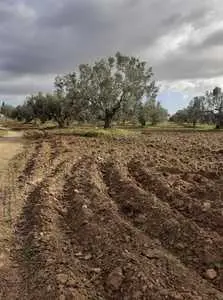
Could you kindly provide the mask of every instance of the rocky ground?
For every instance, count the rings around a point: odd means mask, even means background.
[[[3,238],[5,246],[0,254],[0,299],[90,299],[95,300],[110,299],[193,300],[223,300],[223,135],[219,133],[151,133],[146,136],[112,139],[104,138],[64,137],[54,136],[35,141],[25,146],[24,151],[19,153],[10,164],[8,179],[4,184],[4,200],[1,204],[3,212],[6,206],[10,208],[10,220],[4,213],[1,218],[7,225],[9,234]]]

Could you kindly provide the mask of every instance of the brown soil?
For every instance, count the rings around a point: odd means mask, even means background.
[[[13,219],[17,214],[16,210],[18,206],[16,203],[17,196],[16,185],[16,175],[13,170],[18,170],[19,164],[16,160],[11,162],[11,160],[14,156],[22,150],[22,145],[21,141],[20,136],[17,132],[9,131],[1,131],[3,137],[0,137],[0,299],[4,299],[3,295],[6,288],[10,289],[8,295],[14,295],[16,294],[12,291],[13,287],[9,284],[9,277],[14,287],[17,281],[18,277],[15,276],[15,272],[13,272],[14,266],[14,261],[11,265],[10,256],[10,252],[12,237],[12,227]]]
[[[16,192],[16,211],[11,219],[13,234],[8,244],[9,261],[0,281],[0,299],[90,299],[94,300],[111,299],[130,299],[173,300],[181,299],[208,300],[223,299],[223,137],[221,133],[153,133],[148,136],[112,140],[104,139],[70,137],[52,137],[32,143],[14,161],[11,168],[17,176],[13,185]]]

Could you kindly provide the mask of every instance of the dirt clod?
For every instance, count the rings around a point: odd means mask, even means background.
[[[217,272],[213,269],[208,269],[205,274],[207,279],[213,280],[214,279],[217,277]]]
[[[67,282],[68,278],[67,274],[61,274],[63,273],[57,275],[57,279],[60,283],[65,284]]]
[[[92,268],[91,271],[95,273],[100,273],[101,272],[101,268]]]
[[[123,275],[122,268],[118,267],[116,267],[109,275],[107,279],[107,287],[111,289],[112,290],[119,290],[120,286],[121,287],[123,280],[124,276]]]
[[[88,254],[84,256],[84,260],[91,260],[92,259],[92,255],[90,254]]]

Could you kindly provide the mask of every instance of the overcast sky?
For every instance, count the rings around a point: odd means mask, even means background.
[[[16,104],[24,100],[26,95],[40,91],[51,91],[53,79],[56,74],[61,74],[73,70],[79,63],[90,62],[100,57],[113,54],[118,50],[125,54],[129,54],[139,56],[151,65],[161,86],[159,98],[166,107],[172,112],[186,104],[191,97],[217,85],[223,86],[223,0],[98,0],[0,0],[0,97],[11,103]]]

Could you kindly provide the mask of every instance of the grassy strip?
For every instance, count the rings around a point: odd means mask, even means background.
[[[137,134],[137,132],[132,130],[124,129],[106,129],[108,130],[100,129],[93,129],[95,128],[89,129],[78,128],[76,129],[71,129],[59,130],[55,130],[55,133],[61,135],[68,135],[70,134],[75,136],[90,137],[124,137],[131,136]]]
[[[108,130],[101,129],[95,128],[97,129],[91,128],[93,129],[85,128],[67,128],[63,129],[41,130],[31,130],[25,131],[24,136],[25,138],[30,139],[35,139],[42,138],[54,135],[67,136],[72,136],[89,137],[109,138],[124,137],[128,137],[137,135],[141,132],[139,131],[130,130],[122,129],[106,129]]]
[[[5,130],[1,130],[0,128],[0,137],[2,137],[6,135],[7,131]]]
[[[148,135],[154,132],[160,133],[165,132],[193,133],[200,132],[222,132],[222,130],[216,130],[212,127],[204,126],[195,128],[185,127],[175,126],[177,127],[159,126],[154,127],[138,128],[129,129],[119,128],[114,128],[105,130],[100,128],[92,128],[88,127],[86,128],[82,127],[57,129],[41,129],[37,130],[33,129],[24,131],[24,137],[27,139],[35,139],[44,138],[52,136],[76,136],[89,138],[93,137],[98,138],[111,138],[109,139],[118,138],[125,138],[138,136],[141,134]]]

